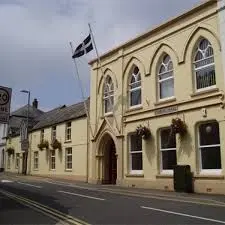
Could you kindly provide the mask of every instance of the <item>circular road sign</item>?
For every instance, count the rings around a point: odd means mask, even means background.
[[[9,95],[8,91],[2,88],[0,88],[0,105],[6,105],[9,101]]]

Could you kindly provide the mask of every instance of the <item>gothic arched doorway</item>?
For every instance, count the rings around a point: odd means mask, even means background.
[[[117,176],[117,160],[116,149],[114,141],[110,135],[109,134],[105,134],[102,140],[102,143],[100,151],[101,151],[103,156],[102,159],[102,179],[102,184],[116,184]]]

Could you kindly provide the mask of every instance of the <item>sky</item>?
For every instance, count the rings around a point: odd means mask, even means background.
[[[31,103],[35,97],[39,102],[39,108],[46,111],[64,104],[70,105],[83,100],[81,93],[79,82],[77,81],[75,68],[71,57],[72,53],[69,43],[71,41],[75,49],[89,33],[88,23],[90,23],[92,28],[94,37],[98,51],[102,54],[138,35],[151,29],[173,17],[174,17],[190,9],[205,0],[96,0],[0,0],[0,86],[4,86],[12,88],[11,110],[13,111],[27,103],[27,95],[19,91],[24,89],[30,91],[31,95]],[[79,72],[82,79],[82,86],[84,91],[85,97],[89,96],[90,67],[87,62],[96,57],[96,53],[93,51],[77,60]]]

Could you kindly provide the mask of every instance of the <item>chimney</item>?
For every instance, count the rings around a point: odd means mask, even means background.
[[[33,107],[37,109],[38,107],[38,102],[36,98],[35,98],[32,104],[33,104]]]

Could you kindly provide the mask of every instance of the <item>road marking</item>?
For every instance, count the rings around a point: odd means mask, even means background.
[[[25,185],[38,188],[42,188],[42,186],[39,186],[26,183],[20,182],[17,181],[17,183],[24,185]]]
[[[84,187],[72,184],[60,182],[54,182],[48,181],[44,181],[44,182],[57,185],[62,186],[68,187],[72,187],[81,189],[90,190],[97,190],[97,188],[94,188]]]
[[[213,222],[219,223],[221,224],[225,224],[225,221],[217,220],[209,218],[197,216],[192,215],[188,214],[181,213],[177,212],[164,210],[156,208],[141,206],[141,208],[146,209],[152,210],[155,211],[163,212],[165,213],[177,215],[186,217],[195,218],[201,220],[203,220]]]
[[[57,192],[68,194],[82,197],[96,200],[104,201],[106,199],[94,197],[86,195],[79,194],[70,192],[63,191],[59,191]]]
[[[28,205],[30,208],[30,206],[35,208],[43,213],[46,213],[48,216],[51,215],[58,219],[63,220],[63,222],[66,222],[70,224],[79,225],[90,225],[84,221],[63,213],[59,211],[42,204],[26,198],[20,196],[9,192],[2,189],[0,189],[0,193],[21,203],[21,202]]]
[[[1,180],[2,183],[11,183],[15,181],[7,180]]]

